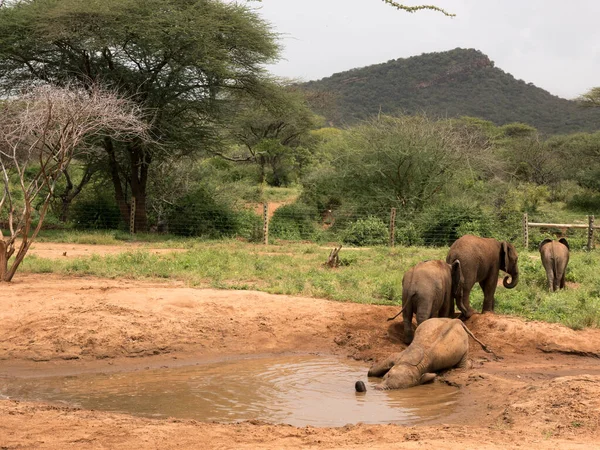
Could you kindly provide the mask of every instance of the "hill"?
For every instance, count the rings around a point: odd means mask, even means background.
[[[321,100],[313,103],[313,108],[335,125],[350,124],[381,112],[390,114],[423,112],[436,117],[474,116],[491,121],[498,125],[514,122],[522,122],[530,124],[547,134],[566,133],[580,131],[594,131],[600,129],[600,109],[589,109],[580,107],[573,101],[561,98],[522,80],[518,80],[495,66],[488,56],[477,50],[458,48],[450,51],[425,54],[342,72],[320,80],[303,83],[302,88],[311,92],[311,98]]]

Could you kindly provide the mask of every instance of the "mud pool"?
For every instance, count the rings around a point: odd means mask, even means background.
[[[301,426],[341,426],[360,422],[372,424],[383,423],[412,424],[430,422],[453,413],[458,394],[457,389],[438,383],[397,391],[377,391],[372,388],[380,379],[367,379],[367,364],[344,359],[311,355],[294,355],[233,360],[160,369],[31,378],[0,378],[0,397],[18,400],[39,401],[76,406],[86,409],[116,412],[147,417],[164,418],[169,417],[228,423],[247,420],[257,420]],[[363,394],[354,393],[354,384],[358,379],[367,382],[368,391]]]

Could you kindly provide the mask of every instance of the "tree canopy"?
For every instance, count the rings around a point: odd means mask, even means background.
[[[136,200],[136,220],[141,230],[146,228],[146,188],[151,161],[166,154],[171,156],[197,150],[213,144],[215,135],[213,125],[219,121],[220,113],[231,92],[245,91],[252,96],[266,77],[263,66],[277,57],[279,50],[275,34],[257,14],[242,5],[211,0],[106,0],[101,2],[84,0],[28,0],[15,3],[0,9],[0,89],[8,96],[34,81],[64,85],[74,80],[85,85],[100,83],[115,89],[142,105],[154,139],[160,146],[141,145],[138,141],[123,143],[107,139],[104,144],[117,199],[125,218],[129,214],[126,195],[128,186]]]

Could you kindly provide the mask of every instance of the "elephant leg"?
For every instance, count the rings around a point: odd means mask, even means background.
[[[443,302],[439,310],[439,315],[438,313],[437,317],[446,317],[453,318],[454,316],[454,307],[453,300],[450,294],[448,293],[444,298]]]
[[[561,268],[557,270],[557,276],[556,274],[557,281],[557,285],[556,289],[564,289],[565,285],[565,274],[566,270],[563,268]]]
[[[417,308],[416,314],[417,318],[417,327],[423,322],[429,318],[434,317],[433,314],[436,314],[437,318],[437,311],[432,311],[432,301],[429,299],[425,299],[421,298],[418,303]]]
[[[554,272],[551,267],[550,267],[546,269],[546,273],[548,282],[548,286],[549,292],[553,292],[555,289],[554,283],[555,276]]]
[[[378,363],[376,363],[369,369],[368,374],[369,377],[382,377],[395,365],[396,361],[400,358],[401,352],[399,353],[395,353],[391,355],[386,359]]]
[[[484,294],[484,298],[482,312],[493,312],[495,300],[494,296],[497,285],[498,279],[497,274],[495,277],[491,276],[483,280],[479,283],[481,287]]]
[[[414,334],[412,326],[412,322],[414,306],[414,302],[416,301],[416,296],[413,295],[404,308],[403,313],[403,340],[405,344],[409,345],[412,341],[414,337]]]

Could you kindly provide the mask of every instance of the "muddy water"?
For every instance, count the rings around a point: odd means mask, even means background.
[[[65,403],[83,408],[119,412],[149,417],[173,417],[207,421],[230,422],[255,419],[276,423],[285,423],[297,426],[341,426],[351,423],[392,423],[411,424],[434,420],[452,412],[458,393],[457,389],[436,383],[404,390],[380,392],[372,389],[379,379],[370,379],[367,384],[368,390],[364,395],[353,392],[356,379],[366,381],[367,365],[343,359],[310,355],[247,359],[173,368],[104,374],[86,374],[64,377],[24,378],[0,378],[0,396],[16,399]]]

